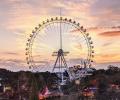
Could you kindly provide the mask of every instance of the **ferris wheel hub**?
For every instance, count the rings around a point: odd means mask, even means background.
[[[60,49],[58,51],[58,56],[59,56],[63,55],[63,51],[64,50]]]

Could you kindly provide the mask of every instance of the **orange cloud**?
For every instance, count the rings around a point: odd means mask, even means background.
[[[105,32],[99,33],[100,36],[111,37],[116,36],[120,36],[120,31],[109,31]]]
[[[120,62],[120,55],[118,54],[97,54],[99,55],[95,55],[95,60],[97,63],[101,63],[112,62],[117,61],[115,62]]]

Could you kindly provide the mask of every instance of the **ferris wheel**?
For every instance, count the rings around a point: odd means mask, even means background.
[[[63,67],[64,68],[68,68],[76,64],[81,64],[82,66],[85,62],[87,67],[91,67],[92,61],[93,63],[94,53],[94,47],[91,38],[84,28],[80,24],[75,21],[74,21],[71,19],[60,17],[55,17],[57,18],[46,19],[48,20],[44,21],[36,27],[35,28],[32,32],[27,40],[26,47],[26,57],[27,63],[29,66],[29,68],[37,71],[41,71],[43,70],[47,71],[48,68],[51,68],[53,72],[54,70],[58,68],[59,69]],[[56,56],[58,57],[53,57]]]

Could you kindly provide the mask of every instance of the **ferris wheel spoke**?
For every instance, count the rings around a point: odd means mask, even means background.
[[[63,33],[65,33],[65,30],[66,26],[64,22],[63,23]]]
[[[67,32],[70,33],[71,33],[71,30],[73,30],[73,27],[70,23],[68,29],[67,27]]]
[[[42,32],[40,32],[40,29],[39,32],[40,33],[42,33],[38,35],[40,35],[40,40],[42,40],[42,41],[46,39],[45,37],[47,33],[46,31],[50,31],[48,29],[48,27],[45,28],[47,29]],[[45,35],[42,35],[43,34]]]
[[[56,23],[53,23],[54,27],[54,32],[57,33],[56,27]]]
[[[53,33],[53,24],[55,23],[50,23],[49,26],[50,32]]]
[[[68,23],[65,24],[66,28],[65,29],[65,33],[67,33],[68,27]]]

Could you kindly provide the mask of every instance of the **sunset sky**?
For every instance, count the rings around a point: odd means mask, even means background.
[[[65,17],[70,18],[78,22],[85,27],[90,34],[94,43],[95,49],[95,59],[94,57],[95,63],[95,67],[98,68],[104,68],[108,65],[111,64],[120,65],[120,0],[0,0],[0,66],[1,68],[5,68],[16,71],[17,70],[27,69],[27,65],[25,63],[25,53],[26,41],[30,33],[31,33],[35,26],[36,26],[41,22],[52,17],[55,18],[55,17],[60,15],[60,7],[62,11],[62,16]],[[50,38],[46,38],[50,41],[52,39]]]

